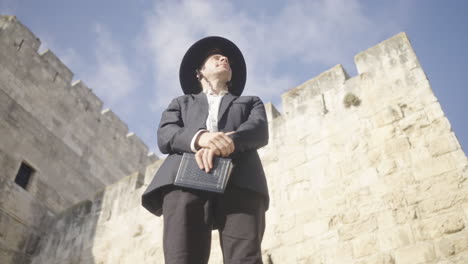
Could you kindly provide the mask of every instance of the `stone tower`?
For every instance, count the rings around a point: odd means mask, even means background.
[[[144,173],[146,166],[157,159],[154,155],[148,155],[148,148],[141,140],[128,130],[127,126],[110,109],[102,110],[102,102],[81,80],[71,84],[73,73],[49,50],[41,54],[37,53],[41,42],[31,32],[13,17],[3,15],[0,19],[0,163],[1,170],[0,181],[0,263],[26,263],[34,251],[43,232],[39,227],[49,219],[55,217],[66,209],[93,197],[107,186],[134,172]]]
[[[267,214],[267,228],[263,245],[265,263],[342,264],[380,263],[385,264],[450,263],[468,263],[468,163],[419,63],[406,34],[401,33],[355,56],[358,76],[349,77],[340,64],[282,95],[284,113],[279,113],[272,104],[267,104],[271,142],[260,151],[270,187],[271,207]],[[0,178],[0,263],[163,263],[161,239],[162,220],[150,214],[140,206],[140,196],[162,161],[147,153],[147,149],[110,110],[101,111],[102,102],[81,82],[70,84],[72,73],[49,51],[37,55],[39,40],[12,17],[1,17],[0,25],[0,160],[3,169]],[[218,239],[214,234],[211,263],[222,263]],[[34,171],[24,189],[22,175]]]

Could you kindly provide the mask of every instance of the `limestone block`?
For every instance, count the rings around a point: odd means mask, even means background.
[[[339,236],[340,234],[340,239],[345,240],[349,240],[354,238],[361,234],[372,232],[376,230],[377,228],[377,221],[375,216],[369,216],[368,218],[364,219],[352,224],[348,224],[341,226],[338,230]]]
[[[71,82],[73,77],[73,73],[71,71],[51,50],[47,50],[40,54],[41,57],[51,65],[64,80],[64,81],[69,83]]]
[[[468,220],[468,203],[466,200],[461,206],[464,213],[465,214],[465,218],[467,218]]]
[[[414,146],[414,141],[413,141],[412,145],[415,148],[411,148],[407,153],[402,153],[401,157],[402,156],[406,156],[403,158],[405,159],[400,161],[400,164],[405,166],[403,167],[410,169],[411,169],[414,163],[424,160],[433,158],[432,157],[432,155],[429,150],[426,146]]]
[[[408,184],[405,191],[408,203],[410,205],[419,203],[425,200],[429,200],[435,197],[445,198],[449,198],[449,194],[456,195],[460,188],[460,184],[464,182],[464,178],[461,172],[457,171],[451,171],[434,177],[428,178],[418,182],[418,184]]]
[[[313,221],[307,222],[309,223],[304,224],[304,233],[306,237],[311,238],[315,237],[328,231],[329,231],[329,218],[322,218]]]
[[[411,143],[409,141],[407,137],[398,137],[386,141],[384,144],[384,150],[386,154],[392,157],[398,156],[400,153],[404,152],[409,151],[411,147]]]
[[[395,71],[420,67],[419,63],[412,47],[406,33],[402,32],[387,40],[379,44],[360,53],[355,56],[355,63],[360,74],[365,72],[382,73],[394,73]]]
[[[387,208],[392,210],[401,208],[406,207],[407,203],[406,198],[404,192],[396,190],[383,196],[382,198],[384,201]]]
[[[457,233],[445,236],[441,239],[436,242],[436,248],[439,253],[443,256],[447,257],[451,256],[456,255],[464,251],[468,251],[468,234],[466,230],[463,231],[458,233]]]
[[[379,242],[377,238],[377,236],[374,231],[374,233],[370,233],[361,235],[352,240],[353,250],[353,257],[355,258],[359,258],[372,255],[374,253],[379,251],[380,250],[379,246]]]
[[[362,138],[362,140],[368,140],[370,141],[369,145],[377,147],[378,146],[387,140],[388,140],[395,137],[396,135],[396,129],[394,125],[391,124],[373,129],[370,133],[370,138]]]
[[[426,113],[422,110],[420,111],[414,112],[410,114],[405,115],[402,119],[398,121],[398,125],[399,127],[405,134],[410,135],[414,133],[418,133],[420,128],[429,126],[431,122],[429,120],[426,115]]]
[[[282,95],[282,107],[286,118],[292,118],[300,116],[307,116],[310,118],[311,116],[318,117],[323,116],[324,112],[324,107],[322,97],[319,95],[315,94],[309,90],[306,90],[298,88],[295,88]]]
[[[438,136],[436,136],[432,138],[426,138],[428,144],[428,148],[432,156],[436,157],[441,155],[461,148],[455,135],[453,132]]]
[[[392,256],[393,255],[391,255],[387,253],[378,253],[361,259],[354,264],[395,264],[395,262]]]
[[[349,79],[347,74],[341,65],[338,65],[322,73],[318,76],[300,85],[295,88],[288,91],[282,95],[283,103],[283,109],[285,113],[289,115],[293,112],[300,112],[293,108],[302,105],[304,101],[308,104],[314,99],[324,92],[332,89],[336,89],[342,86],[346,79]],[[315,113],[319,113],[323,112],[323,105],[321,105],[321,98],[318,98],[319,106],[316,110],[319,110]]]
[[[304,233],[304,230],[302,226],[295,226],[295,227],[284,233],[280,236],[282,245],[291,245],[299,243],[305,239],[306,237]]]
[[[393,218],[394,215],[392,210],[381,210],[375,213],[379,229],[379,230],[382,229],[382,230],[392,228],[396,226],[397,224],[394,217]]]
[[[357,157],[349,157],[349,158],[342,161],[339,165],[341,171],[341,175],[343,175],[343,177],[347,177],[346,176],[354,173],[361,169],[359,161],[358,162]]]
[[[423,242],[402,248],[395,251],[395,263],[402,264],[413,264],[426,263],[435,260],[436,256],[433,243],[428,242]]]
[[[423,104],[425,105],[429,105],[433,103],[437,102],[437,99],[432,91],[431,86],[428,80],[426,79],[417,80],[413,78],[412,77],[412,81],[409,85],[415,88],[410,91],[411,97]]]
[[[450,260],[450,264],[463,264],[467,263],[468,257],[468,252],[466,251],[463,252],[459,254],[449,258]]]
[[[452,207],[457,208],[459,204],[465,200],[468,196],[468,190],[463,193],[453,193],[438,195],[426,200],[420,202],[418,206],[420,212],[422,217],[428,217],[441,211]]]
[[[441,135],[446,133],[449,131],[451,131],[451,127],[450,123],[446,117],[443,117],[433,120],[430,126],[422,128],[421,130],[421,134],[424,135],[428,135],[428,137],[433,137],[433,135]]]
[[[294,173],[295,181],[300,181],[305,180],[310,182],[310,189],[318,189],[323,187],[328,184],[330,179],[329,174],[327,168],[329,162],[327,156],[320,156],[315,159],[310,160],[306,163],[300,165],[294,169]]]
[[[309,140],[314,136],[310,136],[305,139],[307,146],[305,150],[307,160],[311,160],[316,158],[322,155],[324,155],[328,154],[329,143],[330,142],[326,140],[314,141],[312,144]]]
[[[337,184],[329,184],[331,185],[324,186],[324,187],[320,189],[318,194],[319,198],[322,203],[327,203],[327,201],[340,198],[343,197],[344,193],[342,191],[343,187]]]
[[[429,219],[422,220],[412,225],[414,237],[418,240],[427,240],[436,239],[442,236],[447,234],[451,234],[459,232],[465,229],[465,223],[464,218],[462,213],[458,212],[451,212],[436,216]]]
[[[328,224],[330,228],[334,228],[340,226],[344,224],[350,224],[355,223],[359,220],[361,216],[360,212],[358,208],[353,207],[351,208],[346,208],[341,211],[337,214],[331,217],[329,221],[328,220]]]
[[[374,126],[377,128],[380,127],[390,124],[391,124],[399,120],[403,117],[401,111],[398,107],[392,106],[388,106],[381,111],[377,113],[373,119]]]
[[[83,108],[87,111],[91,111],[97,113],[95,114],[100,113],[102,108],[103,104],[102,100],[94,94],[91,90],[83,81],[79,80],[77,80],[71,84],[70,90],[70,94],[77,98],[76,100],[80,103],[83,104]]]
[[[103,117],[102,121],[103,120],[107,120],[104,122],[104,126],[109,126],[110,129],[115,130],[118,134],[125,135],[128,133],[128,126],[110,109],[104,109],[101,113]]]
[[[47,210],[40,202],[35,200],[27,191],[23,189],[19,186],[14,183],[7,181],[4,185],[0,186],[0,208],[6,213],[14,217],[20,221],[24,225],[32,227],[40,225],[44,219]]]
[[[456,165],[456,168],[459,170],[466,170],[468,166],[468,159],[464,152],[461,148],[457,149],[457,150],[450,152],[450,156],[451,156],[453,160]]]
[[[323,261],[324,264],[341,263],[345,264],[349,264],[354,263],[353,258],[353,251],[352,244],[349,242],[341,242],[333,245],[329,245],[320,249],[322,253]]]
[[[429,121],[432,122],[440,118],[444,117],[444,113],[439,102],[435,102],[425,107],[424,110]]]
[[[326,217],[330,217],[335,216],[337,212],[341,212],[347,208],[346,201],[342,196],[344,195],[340,193],[334,195],[334,197],[327,200],[322,200],[322,196],[320,202],[322,203],[319,204],[319,209],[320,215]]]
[[[394,173],[397,169],[397,167],[396,163],[394,159],[385,159],[378,165],[377,170],[379,174],[383,176]]]
[[[407,246],[414,243],[414,237],[410,225],[406,224],[405,225],[397,226],[389,228],[379,228],[378,235],[379,244],[382,250],[387,251]]]
[[[374,167],[374,168],[378,166],[384,157],[382,156],[384,156],[380,148],[373,148],[369,150],[365,156],[360,159],[361,167],[364,168]]]
[[[379,175],[376,169],[374,168],[369,168],[364,170],[360,173],[360,174],[359,178],[361,187],[367,187],[378,183],[379,179]]]
[[[412,69],[408,72],[407,76],[412,79],[413,83],[418,83],[422,81],[427,81],[428,79],[425,73],[421,67],[417,67]],[[428,92],[432,94],[432,91],[428,91]],[[410,83],[409,81],[408,83]]]
[[[392,211],[394,220],[397,224],[402,225],[408,223],[412,223],[417,219],[420,217],[416,206],[407,206],[405,207],[397,208]]]
[[[288,144],[284,149],[280,149],[279,151],[279,155],[281,158],[281,162],[283,163],[284,167],[292,169],[306,162],[305,147],[303,143],[299,142],[298,142],[294,144]]]
[[[309,193],[311,189],[311,184],[310,180],[306,180],[298,182],[287,185],[288,192],[287,195],[287,200],[291,202],[295,201],[296,200],[305,194]]]
[[[422,180],[426,178],[438,175],[443,173],[457,168],[457,165],[450,154],[451,153],[447,153],[433,158],[421,160],[414,163],[413,172],[416,180]]]

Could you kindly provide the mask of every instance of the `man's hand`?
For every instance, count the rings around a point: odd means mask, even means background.
[[[219,156],[219,152],[218,150],[214,150],[207,148],[202,148],[196,152],[195,157],[197,163],[200,169],[205,170],[206,173],[210,173],[209,172],[213,167],[213,160],[215,156]]]
[[[228,136],[236,132],[235,131],[226,133],[222,132],[210,132],[202,132],[198,138],[195,144],[199,147],[203,149],[204,148],[210,149],[214,151],[214,153],[218,153],[217,156],[227,157],[233,152],[235,147],[233,140]]]

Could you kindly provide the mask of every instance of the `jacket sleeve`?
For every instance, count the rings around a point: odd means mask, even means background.
[[[266,116],[265,108],[263,102],[257,97],[253,97],[253,101],[250,113],[246,121],[241,124],[235,132],[235,133],[230,136],[234,142],[235,146],[235,153],[258,149],[268,144],[268,122]]]
[[[196,127],[190,128],[185,127],[182,117],[181,108],[180,104],[177,98],[172,101],[168,107],[162,114],[161,121],[157,133],[157,139],[159,148],[162,154],[166,154],[179,153],[188,152],[186,153],[192,152],[190,145],[192,139],[199,129],[204,129]]]

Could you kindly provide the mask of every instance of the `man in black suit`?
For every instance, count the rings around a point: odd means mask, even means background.
[[[163,247],[166,263],[188,264],[207,263],[210,255],[211,231],[215,229],[219,231],[224,263],[262,263],[261,254],[261,246],[265,225],[265,214],[269,202],[267,185],[262,165],[257,150],[268,143],[268,126],[264,106],[261,100],[255,96],[241,96],[246,80],[246,65],[242,54],[235,44],[225,38],[217,37],[208,37],[198,41],[189,48],[182,61],[180,69],[180,83],[185,95],[175,98],[163,113],[158,130],[158,144],[162,153],[169,154],[159,169],[142,197],[142,205],[156,216],[164,215]],[[233,167],[227,187],[223,194],[179,187],[173,185],[183,153],[194,153],[200,168],[208,172],[213,168],[213,158],[217,156],[232,158]]]

